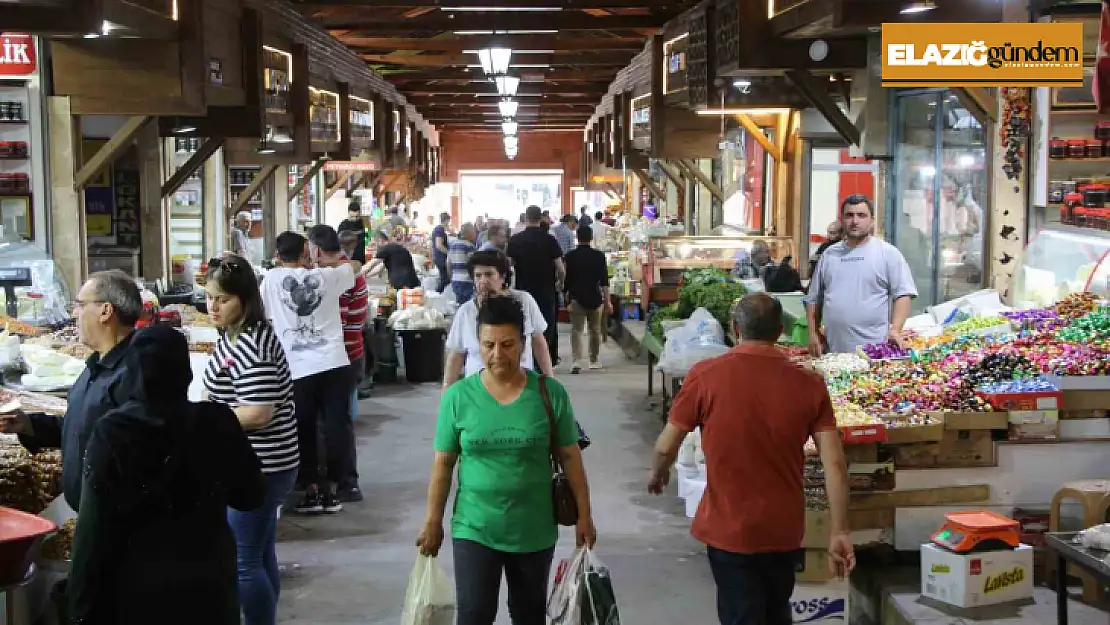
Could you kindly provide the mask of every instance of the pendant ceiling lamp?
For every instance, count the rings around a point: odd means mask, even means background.
[[[520,104],[517,101],[509,99],[505,99],[498,103],[498,107],[501,117],[506,118],[512,118],[516,116]]]
[[[504,75],[506,76],[497,76],[494,80],[499,95],[503,97],[512,97],[517,95],[518,90],[521,80],[519,77]]]
[[[509,136],[515,136],[518,134],[518,130],[519,124],[515,121],[510,120],[504,121],[501,125],[504,135]]]
[[[511,48],[485,48],[478,51],[479,61],[484,73],[488,76],[492,77],[505,75],[509,68],[512,52]]]

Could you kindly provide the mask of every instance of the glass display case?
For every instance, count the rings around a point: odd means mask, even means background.
[[[1049,229],[1043,229],[1032,239],[1025,250],[1023,262],[1015,277],[1013,303],[1017,308],[1042,307],[1052,305],[1070,294],[1085,291],[1097,294],[1103,298],[1110,297],[1110,235],[1087,229],[1065,226],[1056,226]]]
[[[0,318],[8,318],[6,287],[12,286],[12,294],[15,298],[16,317],[20,321],[37,326],[49,326],[69,321],[69,305],[71,293],[61,274],[55,270],[55,263],[47,252],[31,242],[0,242],[0,311]],[[9,278],[6,269],[25,268],[29,269],[30,285],[25,282],[26,273]]]
[[[764,240],[769,244],[774,262],[780,262],[784,257],[794,255],[793,240],[789,237],[731,236],[670,236],[650,238],[648,248],[648,258],[643,271],[646,290],[656,286],[677,286],[684,272],[691,269],[714,267],[728,271],[732,269],[739,258],[748,252],[756,241]]]
[[[169,251],[174,265],[184,265],[189,259],[198,263],[204,260],[205,253],[204,166],[202,165],[181,184],[171,197],[169,228]],[[177,137],[164,139],[164,153],[166,170],[172,175],[192,157],[200,147],[204,140],[198,137]]]

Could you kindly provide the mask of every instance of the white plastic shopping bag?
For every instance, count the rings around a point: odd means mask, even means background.
[[[593,551],[585,547],[579,547],[571,558],[562,561],[556,575],[555,586],[548,603],[548,614],[553,625],[621,625],[609,569],[597,557]]]
[[[456,606],[453,587],[434,557],[419,555],[409,579],[401,621],[401,625],[454,625]]]

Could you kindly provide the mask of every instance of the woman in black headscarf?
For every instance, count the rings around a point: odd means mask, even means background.
[[[131,400],[100,418],[90,436],[85,460],[82,496],[73,549],[73,566],[67,589],[71,620],[76,623],[124,625],[158,623],[239,625],[235,543],[227,523],[227,507],[250,511],[262,505],[265,488],[260,465],[232,410],[225,405],[208,402],[189,403],[187,393],[192,375],[185,336],[168,326],[156,325],[136,333],[132,350],[143,377],[142,389]]]

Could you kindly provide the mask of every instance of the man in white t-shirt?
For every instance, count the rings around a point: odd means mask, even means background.
[[[841,207],[841,218],[845,239],[824,251],[811,279],[808,295],[805,299],[810,336],[809,349],[814,356],[826,352],[851,352],[863,345],[890,341],[903,346],[902,332],[903,326],[911,311],[911,299],[918,295],[909,266],[899,249],[871,235],[874,225],[874,209],[869,197],[857,194],[847,197]]]
[[[547,324],[539,307],[529,293],[507,288],[506,279],[509,272],[508,258],[500,251],[489,250],[472,253],[467,268],[475,284],[477,296],[468,301],[456,311],[447,339],[447,356],[444,375],[444,389],[463,377],[479,372],[485,366],[480,354],[477,332],[477,314],[480,301],[492,294],[508,292],[521,303],[525,316],[525,350],[522,357],[522,366],[532,370],[534,358],[537,369],[549,376],[555,375],[544,334]]]
[[[294,382],[294,397],[301,456],[299,480],[305,487],[304,500],[293,509],[303,514],[336,513],[342,509],[336,491],[339,479],[354,473],[353,436],[349,416],[349,361],[345,347],[340,312],[340,295],[352,288],[355,282],[355,268],[347,262],[336,267],[315,267],[308,242],[301,234],[286,232],[277,237],[277,254],[280,265],[266,274],[260,288],[266,311],[285,353]],[[324,424],[324,459],[319,457],[317,439],[317,420]],[[325,465],[325,476],[320,475],[321,464]]]

